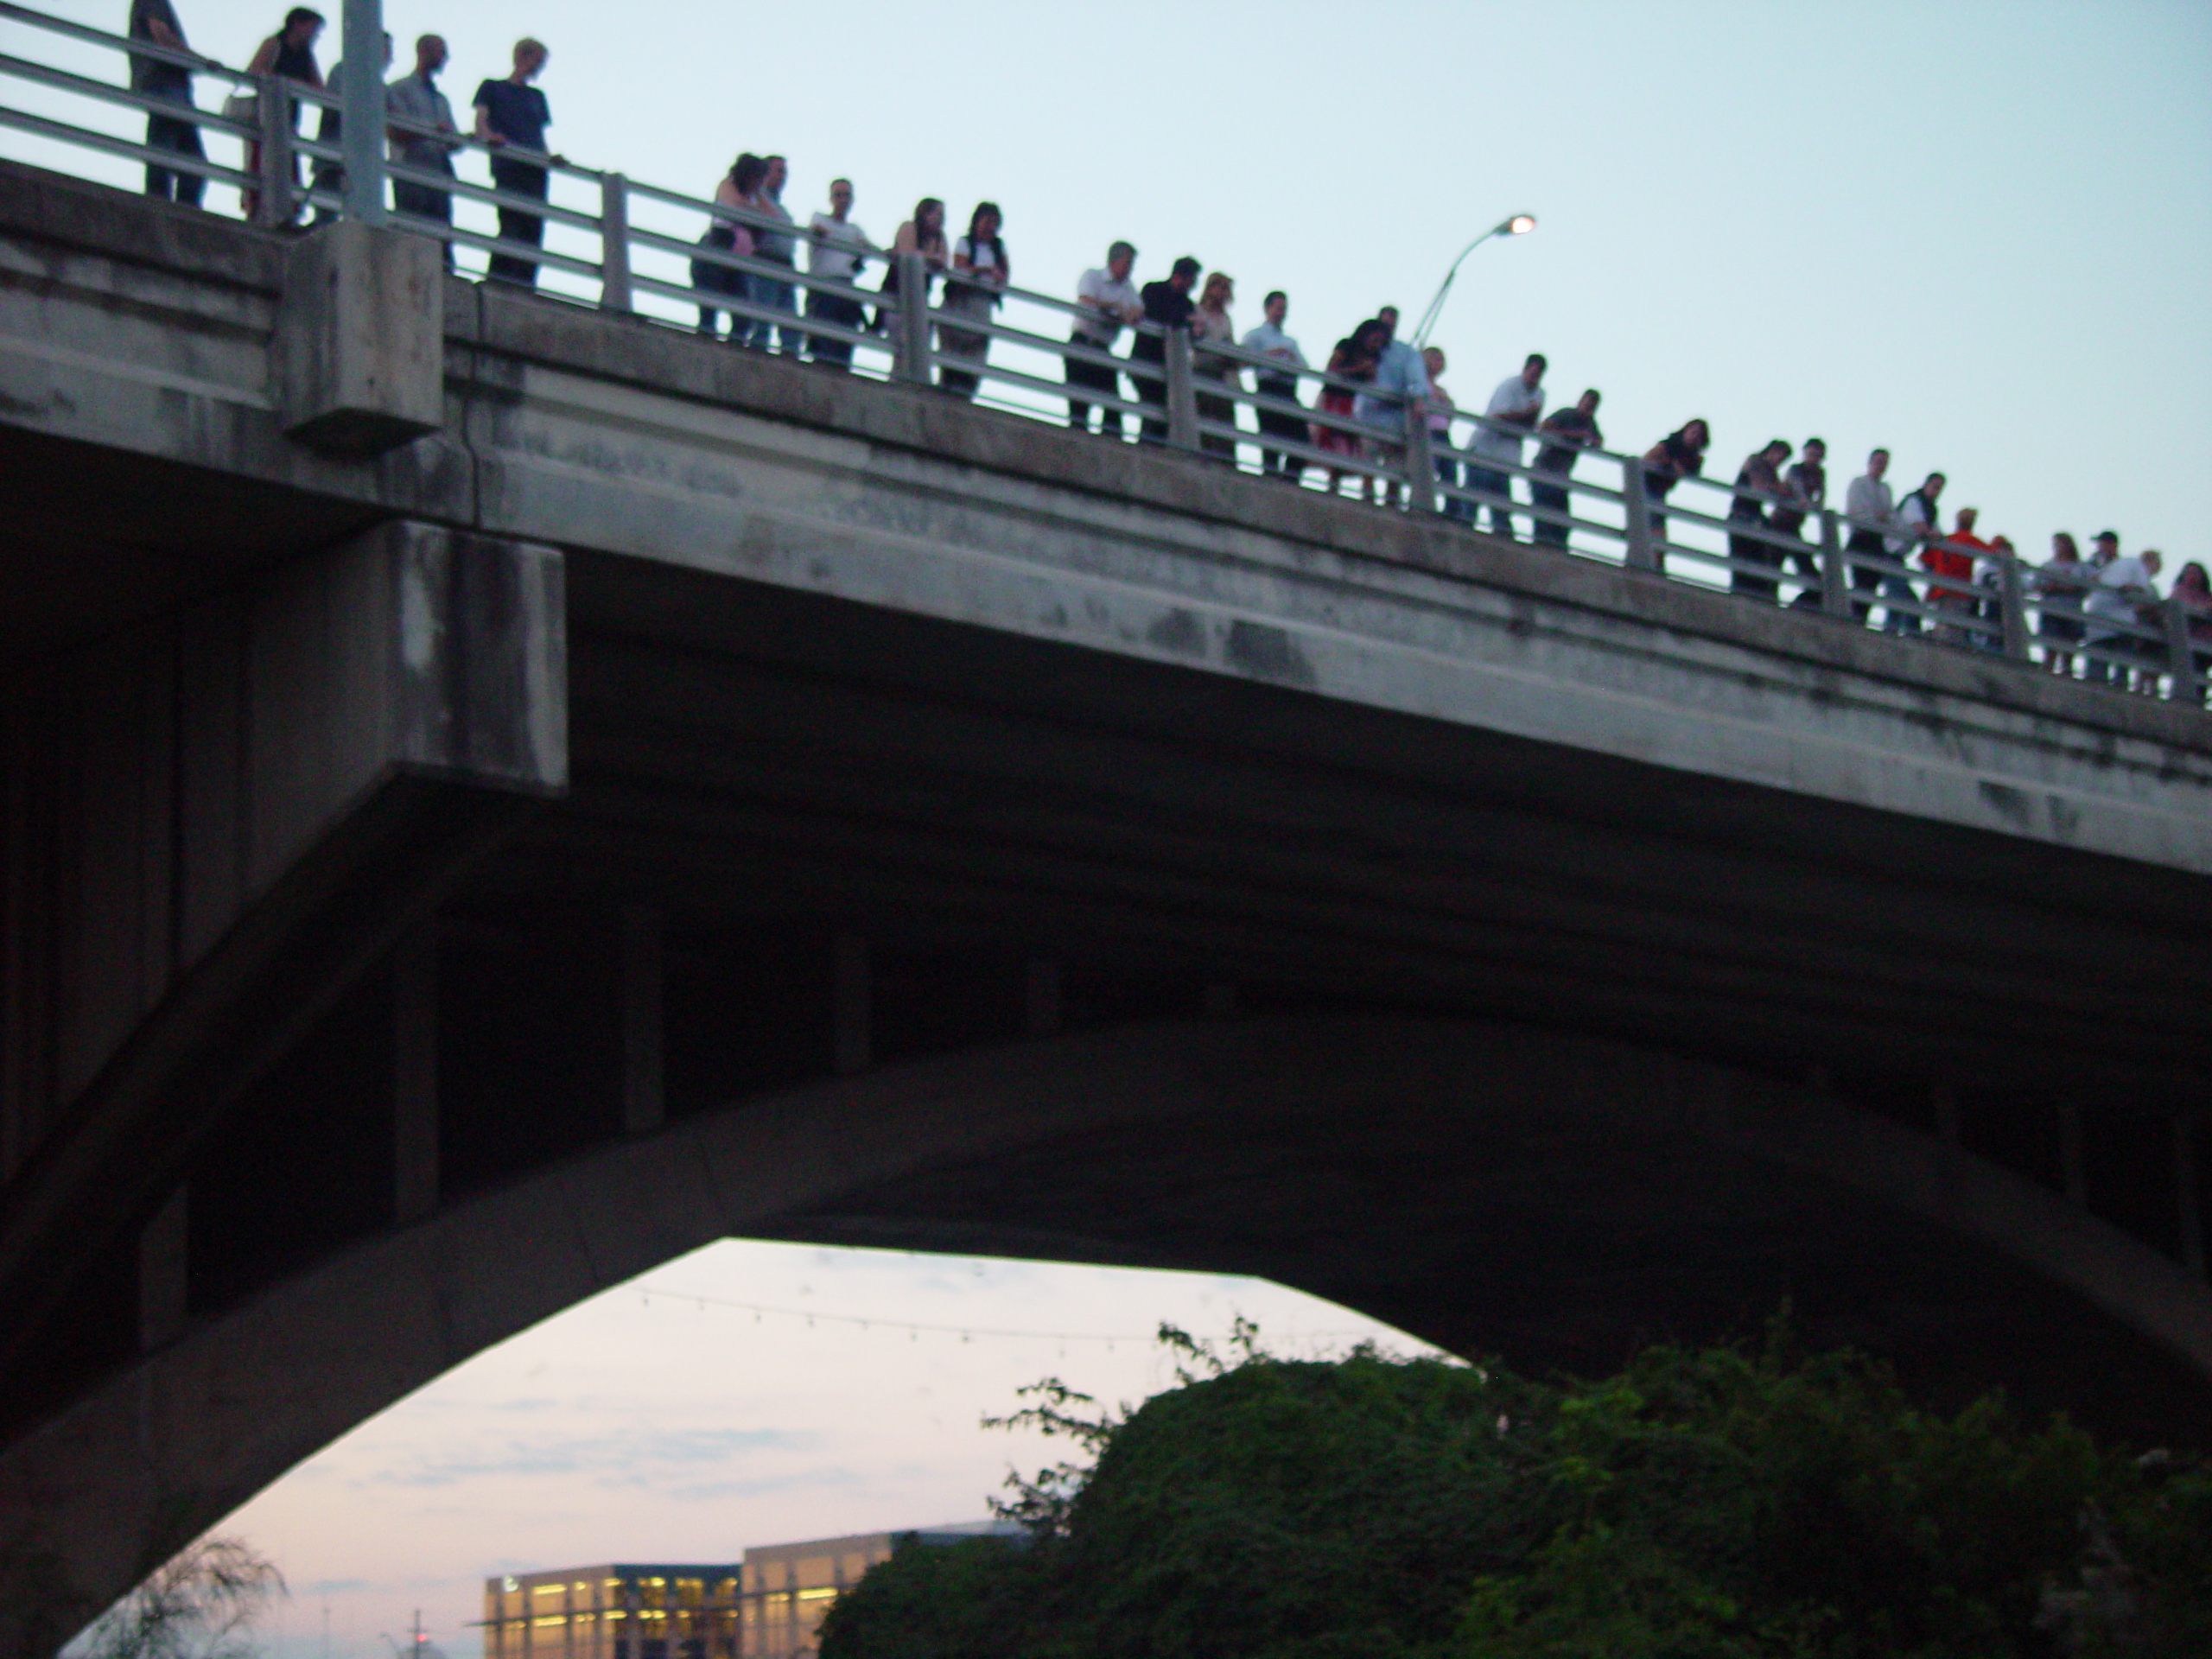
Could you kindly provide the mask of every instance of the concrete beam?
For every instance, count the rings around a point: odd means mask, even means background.
[[[377,455],[439,429],[444,419],[444,282],[439,245],[429,238],[346,219],[310,232],[290,248],[270,356],[272,396],[285,430],[294,440],[328,454],[354,458]]]

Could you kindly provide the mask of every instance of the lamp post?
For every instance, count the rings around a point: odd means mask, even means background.
[[[1461,263],[1478,246],[1492,238],[1525,234],[1534,229],[1537,221],[1532,214],[1517,214],[1503,220],[1472,240],[1452,262],[1436,294],[1422,316],[1413,335],[1415,348],[1425,346],[1441,311]]]

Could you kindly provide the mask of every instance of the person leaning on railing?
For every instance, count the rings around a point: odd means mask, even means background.
[[[495,153],[508,149],[544,154],[544,130],[551,123],[550,105],[542,90],[530,84],[542,73],[550,55],[547,48],[535,38],[524,37],[513,46],[510,74],[482,81],[474,96],[474,137],[494,151],[490,164],[494,186],[507,194],[543,200],[549,194],[550,178],[547,168],[538,161]],[[502,205],[497,209],[500,240],[535,247],[542,245],[544,219],[525,209]],[[536,262],[513,254],[495,251],[489,259],[486,274],[490,279],[535,287],[538,268]]]
[[[1642,483],[1647,505],[1655,569],[1664,570],[1667,519],[1662,510],[1669,493],[1682,478],[1702,474],[1705,453],[1711,442],[1709,423],[1701,417],[1694,418],[1656,443],[1642,458]]]
[[[390,132],[390,156],[395,162],[418,170],[454,176],[453,155],[462,144],[450,103],[435,82],[448,60],[448,45],[442,36],[428,33],[416,39],[414,71],[390,84],[385,93],[387,116],[407,124]],[[396,212],[451,226],[452,194],[414,181],[393,178],[392,193]],[[446,270],[454,269],[454,246],[449,238],[440,238]]]
[[[765,159],[748,151],[739,155],[715,188],[713,200],[720,207],[753,212],[761,211],[760,185],[768,169]],[[715,262],[694,257],[690,263],[693,286],[705,294],[722,296],[748,304],[754,297],[751,274]],[[699,239],[701,248],[740,257],[750,257],[755,251],[753,228],[731,218],[716,215]],[[721,308],[701,301],[697,332],[710,337],[719,337]],[[748,343],[752,318],[733,311],[729,343],[741,346]]]
[[[756,211],[774,223],[753,227],[753,257],[795,270],[797,240],[792,218],[781,204],[781,195],[788,177],[787,158],[772,153],[763,158],[767,168],[760,189]],[[749,283],[753,304],[783,312],[796,319],[799,309],[796,282],[754,272]],[[775,346],[785,354],[797,359],[804,350],[804,334],[792,323],[774,323],[757,317],[749,322],[750,342],[763,352]]]
[[[1450,436],[1457,404],[1440,380],[1449,363],[1444,349],[1433,346],[1421,348],[1421,356],[1429,388],[1426,402],[1432,467],[1436,485],[1446,490],[1456,489],[1461,480]],[[1446,502],[1447,515],[1463,504],[1455,496]]]
[[[1769,510],[1769,524],[1771,531],[1801,539],[1805,519],[1825,505],[1827,482],[1824,464],[1826,447],[1822,439],[1810,436],[1800,448],[1801,459],[1786,470],[1782,480],[1784,501]],[[1802,585],[1791,605],[1796,608],[1818,608],[1821,603],[1823,576],[1819,552],[1807,548],[1801,550],[1784,550],[1785,559],[1796,565]]]
[[[1548,363],[1541,353],[1529,353],[1518,374],[1507,378],[1497,385],[1484,410],[1485,423],[1476,433],[1470,446],[1471,454],[1491,462],[1519,466],[1523,455],[1522,437],[1508,428],[1533,431],[1540,421],[1547,397],[1541,385]],[[1496,465],[1482,466],[1471,460],[1465,475],[1468,490],[1484,499],[1493,533],[1504,539],[1513,539],[1511,475]]]
[[[893,254],[918,254],[924,264],[924,293],[912,297],[916,305],[927,308],[930,287],[947,264],[948,251],[944,231],[944,205],[941,198],[925,197],[917,203],[912,218],[899,226],[893,237]],[[892,302],[878,307],[874,326],[879,331],[890,326],[901,291],[900,262],[895,257],[888,263],[880,291]],[[914,370],[904,361],[904,334],[901,330],[899,349],[894,355],[894,363],[902,374]]]
[[[1763,498],[1781,493],[1780,466],[1793,451],[1789,441],[1775,438],[1745,460],[1735,480],[1736,491],[1727,515],[1730,524],[1745,526],[1743,531],[1731,530],[1727,541],[1731,591],[1771,601],[1778,597],[1779,583],[1771,577],[1756,575],[1742,567],[1754,565],[1779,570],[1782,563],[1781,550],[1749,531],[1769,527]]]
[[[1131,243],[1118,239],[1109,245],[1104,266],[1086,270],[1078,280],[1076,296],[1077,312],[1071,329],[1071,345],[1109,355],[1123,326],[1136,322],[1143,314],[1135,287],[1128,280],[1137,251]],[[1118,397],[1121,375],[1116,368],[1082,360],[1071,354],[1065,359],[1065,378],[1071,390],[1068,399],[1069,426],[1087,432],[1092,404],[1075,395],[1074,387]],[[1101,407],[1099,432],[1119,438],[1124,428],[1120,410]]]
[[[1227,273],[1217,270],[1206,276],[1191,324],[1194,351],[1192,369],[1194,378],[1202,383],[1232,385],[1241,391],[1241,371],[1232,360],[1204,348],[1208,346],[1234,344],[1235,332],[1230,308],[1234,300],[1234,281]],[[1195,394],[1196,412],[1200,422],[1235,425],[1234,398],[1218,392],[1199,391]],[[1198,436],[1202,452],[1233,461],[1236,444],[1233,439],[1202,431]]]
[[[2109,622],[2142,625],[2155,615],[2154,607],[2158,598],[2154,582],[2163,561],[2158,550],[2147,550],[2135,556],[2118,556],[2118,537],[2108,531],[2099,537],[2100,544],[2109,539],[2114,556],[2101,568],[2085,607],[2090,618]],[[2091,681],[2154,694],[2164,656],[2162,642],[2122,628],[2090,626],[2084,643],[2093,653],[2085,662],[2085,677]]]
[[[1260,370],[1255,375],[1255,415],[1262,438],[1273,437],[1299,445],[1309,442],[1309,429],[1300,408],[1297,373]],[[1244,336],[1243,347],[1284,364],[1295,372],[1308,367],[1298,341],[1282,329],[1287,313],[1287,296],[1281,289],[1271,291],[1263,301],[1263,321]],[[1301,481],[1306,462],[1291,451],[1262,448],[1262,473],[1281,476],[1294,483]]]
[[[2172,585],[2171,596],[2182,607],[2194,671],[2202,683],[2212,668],[2212,579],[2202,563],[2190,561],[2181,567]],[[2196,700],[2202,701],[2209,687],[2200,684]],[[2183,694],[2183,688],[2176,686],[2177,696]]]
[[[1887,448],[1877,448],[1870,453],[1866,472],[1849,484],[1846,498],[1846,514],[1853,523],[1844,548],[1849,569],[1848,585],[1854,594],[1866,593],[1868,600],[1853,599],[1851,610],[1854,620],[1865,624],[1872,611],[1872,598],[1881,579],[1880,568],[1872,562],[1890,557],[1885,533],[1896,520],[1892,489],[1884,480],[1891,458]]]
[[[1571,474],[1579,448],[1602,445],[1602,434],[1595,417],[1602,398],[1599,390],[1586,389],[1576,404],[1559,410],[1540,423],[1539,434],[1550,439],[1540,450],[1532,466],[1535,472],[1559,476],[1563,482],[1555,485],[1530,480],[1531,505],[1563,514],[1569,511],[1569,493],[1563,480]],[[1564,547],[1568,544],[1568,526],[1538,517],[1534,523],[1534,540],[1540,544]]]
[[[1884,540],[1887,556],[1902,563],[1919,546],[1933,537],[1941,530],[1936,506],[1947,480],[1942,473],[1930,473],[1920,488],[1907,494],[1893,518],[1897,531]],[[1904,607],[1916,602],[1918,596],[1910,580],[1901,573],[1885,574],[1880,588],[1885,599],[1902,601],[1885,607],[1884,630],[1902,635],[1917,635],[1923,629],[1918,612]]]
[[[968,232],[957,239],[952,247],[952,273],[947,279],[941,312],[986,323],[1001,302],[1011,267],[1001,232],[1002,215],[995,202],[983,201],[974,211]],[[987,357],[990,338],[987,333],[943,323],[938,326],[938,348],[944,354],[982,362]],[[973,398],[980,385],[979,373],[947,365],[940,370],[940,388],[957,397]]]
[[[1989,551],[1990,544],[1975,535],[1979,510],[1972,506],[1958,509],[1951,535],[1922,548],[1918,558],[1931,575],[1926,594],[1930,607],[1942,614],[1932,636],[1940,644],[1967,644],[1970,632],[1957,619],[1972,615],[1974,608],[1973,585],[1977,556]]]
[[[1326,373],[1336,379],[1360,382],[1371,381],[1388,334],[1378,319],[1362,321],[1351,335],[1337,342],[1326,364]],[[1310,425],[1313,447],[1332,455],[1357,456],[1361,452],[1361,438],[1337,425],[1313,422]],[[1316,398],[1315,412],[1349,419],[1355,416],[1357,394],[1341,385],[1325,385]],[[1327,489],[1332,497],[1338,494],[1347,470],[1332,466],[1327,474]],[[1361,499],[1372,502],[1375,480],[1363,472],[1359,474]]]
[[[136,53],[130,57],[130,86],[144,96],[189,108],[193,105],[192,70],[184,65]],[[181,54],[191,52],[171,0],[130,0],[128,35]],[[197,123],[148,111],[146,147],[205,162],[205,150]],[[200,174],[147,163],[144,194],[197,208],[202,203],[207,180]],[[214,59],[199,60],[209,69],[221,67]]]
[[[808,270],[810,275],[853,287],[859,281],[861,256],[876,251],[863,230],[849,219],[855,192],[849,178],[833,179],[830,188],[830,212],[814,213],[809,223]],[[806,301],[806,315],[857,332],[865,326],[866,314],[861,303],[847,296],[810,288]],[[836,370],[849,370],[854,349],[850,341],[824,334],[809,334],[808,352],[812,361]]]
[[[2094,572],[2082,560],[2075,539],[2069,532],[2059,531],[2052,537],[2052,559],[2032,574],[2030,588],[2040,598],[2039,632],[2044,643],[2045,667],[2056,675],[2071,676],[2076,648],[2083,640],[2082,602],[2094,580]]]
[[[1396,338],[1399,309],[1387,305],[1379,309],[1373,323],[1383,332],[1371,380],[1373,391],[1362,391],[1354,398],[1355,417],[1373,430],[1365,441],[1365,453],[1397,481],[1384,481],[1379,488],[1386,505],[1395,493],[1402,505],[1405,496],[1405,441],[1408,408],[1425,401],[1428,389],[1427,373],[1420,353],[1409,343]]]
[[[1139,292],[1143,319],[1156,327],[1139,333],[1130,350],[1130,362],[1159,365],[1163,372],[1160,375],[1141,374],[1133,367],[1129,372],[1140,401],[1163,410],[1161,416],[1146,416],[1141,426],[1141,442],[1163,445],[1168,437],[1168,423],[1164,413],[1167,399],[1167,385],[1164,375],[1166,331],[1188,331],[1197,306],[1190,295],[1203,266],[1195,257],[1185,255],[1176,259],[1166,279],[1147,283]]]
[[[250,74],[292,81],[319,91],[326,85],[313,51],[325,22],[321,15],[308,8],[296,7],[287,13],[280,29],[262,42],[246,67]],[[261,173],[262,145],[257,138],[246,142],[245,171],[257,181]],[[250,220],[257,219],[261,200],[258,188],[248,188],[241,192],[242,214]],[[286,98],[285,124],[296,129],[298,111],[296,100]],[[293,182],[296,185],[299,176],[296,156],[291,164]]]

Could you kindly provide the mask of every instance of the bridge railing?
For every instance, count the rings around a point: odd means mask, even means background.
[[[1079,405],[1160,448],[1333,494],[1344,484],[1405,512],[1522,535],[1560,551],[1713,588],[1920,639],[2202,704],[2212,664],[2212,612],[2097,587],[2097,569],[2054,573],[2000,550],[1972,549],[1971,577],[1955,580],[1927,566],[1941,532],[1879,522],[1694,474],[1662,486],[1644,459],[1414,402],[1362,382],[1143,321],[1115,330],[1136,343],[1126,356],[1073,337],[1100,314],[1058,296],[1013,285],[987,291],[916,254],[836,244],[857,261],[850,280],[807,270],[815,240],[805,226],[593,168],[385,116],[391,136],[435,140],[451,156],[484,151],[544,169],[543,199],[385,157],[381,146],[343,145],[298,130],[302,115],[340,108],[341,94],[257,76],[0,0],[0,20],[31,26],[79,53],[75,66],[0,53],[0,73],[29,95],[0,107],[0,124],[81,173],[159,168],[235,192],[254,221],[270,229],[344,213],[343,168],[365,164],[409,192],[383,213],[388,224],[531,267],[534,284],[550,297],[717,334],[726,316],[734,339],[861,375],[929,386],[1031,417],[1063,421]],[[224,86],[226,114],[130,88],[116,60],[172,63]],[[137,141],[123,130],[136,119],[177,121],[241,152],[237,167]],[[791,238],[791,264],[708,245],[717,226]],[[1776,506],[1804,512],[1797,533],[1762,522]],[[505,237],[514,214],[539,221],[539,242]],[[1572,449],[1566,469],[1535,464],[1555,446]]]

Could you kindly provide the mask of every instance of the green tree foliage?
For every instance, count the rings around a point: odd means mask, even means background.
[[[2212,1472],[2199,1464],[2109,1451],[2062,1420],[2033,1425],[1993,1396],[1949,1417],[1916,1409],[1885,1368],[1853,1353],[1802,1355],[1778,1327],[1764,1345],[1649,1349],[1618,1376],[1596,1382],[1529,1381],[1495,1366],[1395,1358],[1366,1350],[1334,1363],[1287,1361],[1261,1353],[1248,1328],[1227,1358],[1166,1331],[1188,1360],[1179,1385],[1131,1412],[1108,1414],[1057,1380],[1039,1385],[1009,1421],[1070,1438],[1088,1457],[1018,1481],[1004,1510],[1029,1523],[1027,1548],[995,1540],[903,1548],[835,1605],[823,1629],[823,1659],[1999,1659],[2095,1654],[2212,1656]]]

